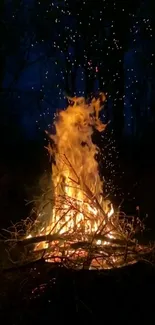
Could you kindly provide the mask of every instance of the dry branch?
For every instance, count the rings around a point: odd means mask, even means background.
[[[39,243],[44,242],[48,242],[57,241],[62,242],[65,240],[56,234],[50,235],[52,234],[47,234],[49,235],[45,235],[33,237],[21,239],[14,241],[15,244],[25,246]],[[12,243],[12,240],[8,240],[8,242]]]

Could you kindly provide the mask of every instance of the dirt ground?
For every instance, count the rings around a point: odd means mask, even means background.
[[[76,272],[70,271],[60,268],[51,268],[51,265],[45,265],[40,263],[32,265],[26,268],[5,273],[1,273],[0,282],[1,287],[0,300],[0,317],[5,320],[8,324],[37,324],[41,322],[64,321],[73,323],[76,321],[84,321],[92,323],[99,321],[105,322],[110,324],[117,321],[121,324],[154,324],[155,320],[155,315],[154,311],[155,303],[153,298],[155,287],[155,269],[148,265],[144,264],[139,264],[121,269],[100,272],[92,271],[80,271]]]

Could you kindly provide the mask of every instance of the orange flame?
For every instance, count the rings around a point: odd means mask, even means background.
[[[100,98],[96,100],[94,98],[90,103],[86,103],[85,98],[76,98],[70,99],[72,103],[67,109],[60,112],[58,118],[55,123],[56,134],[50,136],[54,143],[54,151],[50,145],[48,149],[52,156],[54,153],[55,162],[52,166],[52,178],[55,190],[55,197],[56,203],[51,216],[53,226],[55,225],[55,231],[62,233],[67,231],[71,232],[77,228],[83,227],[83,230],[88,233],[96,231],[99,225],[102,220],[101,211],[103,211],[107,214],[110,213],[108,203],[103,198],[102,190],[103,185],[99,175],[98,163],[95,157],[98,151],[97,147],[92,141],[92,135],[95,128],[101,132],[105,129],[106,125],[102,124],[99,118],[99,112],[101,109],[101,102],[105,101],[105,97],[104,94],[100,94]],[[61,212],[57,212],[56,208],[60,203],[63,208]],[[95,200],[95,206],[93,203]]]
[[[39,231],[39,235],[53,233],[67,235],[71,235],[76,233],[76,237],[85,240],[87,236],[97,232],[99,228],[104,227],[110,232],[108,224],[114,212],[112,204],[108,201],[104,199],[103,190],[103,183],[100,178],[97,159],[98,147],[92,142],[92,135],[95,128],[100,132],[104,131],[106,125],[102,123],[99,117],[99,113],[102,108],[102,104],[105,100],[105,96],[102,92],[97,100],[95,98],[88,104],[84,98],[69,98],[70,104],[66,109],[59,112],[58,117],[55,121],[55,134],[49,136],[53,143],[48,146],[48,151],[54,159],[52,166],[52,180],[54,187],[54,204],[48,222],[48,226],[44,227]],[[112,236],[112,232],[107,235]]]

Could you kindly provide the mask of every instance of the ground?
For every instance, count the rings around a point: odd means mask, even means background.
[[[139,263],[133,266],[128,267],[111,271],[93,272],[95,271],[83,271],[75,272],[59,268],[53,268],[49,265],[39,263],[28,268],[2,273],[0,282],[1,288],[1,298],[0,311],[1,319],[5,319],[6,323],[11,324],[35,324],[43,322],[51,322],[54,320],[72,323],[79,321],[94,322],[101,321],[110,324],[114,322],[121,324],[154,324],[155,320],[155,315],[154,310],[155,304],[153,299],[155,287],[155,269],[150,265]]]

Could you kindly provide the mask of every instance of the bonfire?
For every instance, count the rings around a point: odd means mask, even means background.
[[[106,199],[104,191],[104,184],[99,174],[98,156],[99,148],[93,143],[92,138],[94,130],[103,133],[106,127],[99,118],[100,112],[104,106],[105,96],[102,92],[97,100],[95,98],[88,102],[83,97],[79,98],[69,98],[69,105],[66,109],[59,112],[54,122],[55,130],[54,134],[48,134],[49,138],[49,144],[47,148],[51,159],[51,176],[50,187],[42,198],[41,203],[37,209],[38,219],[26,230],[27,234],[24,238],[16,238],[16,242],[21,243],[25,246],[30,246],[29,254],[41,258],[50,263],[62,265],[68,268],[79,269],[83,268],[92,269],[107,269],[117,267],[121,267],[128,264],[134,263],[146,253],[146,249],[137,243],[135,236],[136,229],[141,230],[142,226],[139,220],[131,218],[131,220],[119,211],[114,208],[112,202]]]

